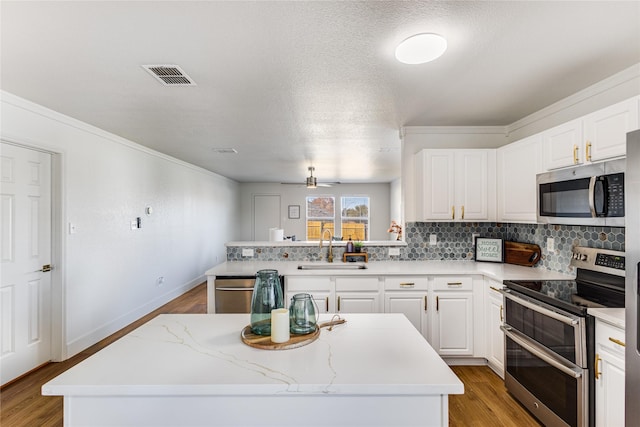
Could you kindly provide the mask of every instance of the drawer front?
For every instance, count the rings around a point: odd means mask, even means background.
[[[384,286],[385,290],[428,290],[428,280],[426,277],[406,276],[389,276],[385,278],[385,282]]]
[[[323,291],[331,291],[331,280],[327,277],[298,277],[286,276],[286,292],[300,292]]]
[[[434,278],[434,290],[463,290],[468,291],[472,290],[472,283],[473,281],[471,276],[439,276]]]
[[[336,291],[379,291],[379,280],[377,276],[375,277],[340,277],[336,278]]]
[[[625,331],[610,324],[596,319],[596,339],[597,345],[603,348],[606,348],[617,354],[619,354],[624,358],[625,348]]]

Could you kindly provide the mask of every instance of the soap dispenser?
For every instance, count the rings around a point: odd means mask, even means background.
[[[349,236],[349,239],[346,245],[346,252],[349,253],[353,253],[354,251],[354,245],[351,236]]]

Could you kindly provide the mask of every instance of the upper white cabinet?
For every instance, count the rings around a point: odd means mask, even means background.
[[[633,98],[597,111],[588,115],[553,128],[541,133],[544,146],[544,168],[549,170],[620,157],[626,155],[626,133],[638,128],[638,98]]]
[[[536,199],[537,195],[536,174],[542,172],[542,137],[538,134],[499,148],[497,152],[497,193],[498,221],[529,222],[536,222]]]
[[[585,160],[593,162],[626,155],[626,133],[638,128],[638,105],[636,99],[630,99],[595,112],[587,116],[584,120]]]
[[[416,186],[419,218],[423,220],[448,221],[464,221],[491,220],[495,219],[495,150],[485,149],[457,150],[426,149],[419,152],[416,159],[417,181]]]

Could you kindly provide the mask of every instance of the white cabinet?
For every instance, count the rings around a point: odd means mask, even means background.
[[[548,170],[571,166],[583,163],[582,144],[583,140],[582,119],[577,119],[553,128],[541,133],[544,149],[544,167]]]
[[[596,420],[596,427],[615,426],[625,426],[625,349],[624,344],[625,334],[623,330],[597,319],[596,324],[596,360],[595,364],[596,390],[595,394],[596,406],[595,412]]]
[[[432,317],[431,346],[442,356],[473,356],[473,345],[474,341],[473,326],[473,304],[472,277],[468,276],[460,277],[434,277],[433,288],[433,294],[435,301],[435,312]]]
[[[497,291],[502,288],[502,284],[487,278],[485,289],[485,306],[486,338],[487,345],[486,352],[486,356],[489,367],[502,378],[504,378],[504,356],[505,340],[504,335],[500,327],[503,323],[503,317],[504,313],[503,304],[503,295]]]
[[[537,195],[536,174],[543,172],[542,163],[542,136],[538,134],[504,146],[497,149],[497,192],[498,212],[497,217],[498,221],[525,222],[537,222],[537,205],[536,201]]]
[[[461,221],[470,220],[490,220],[495,218],[495,150],[481,149],[459,150],[426,149],[419,152],[416,159],[417,181],[416,186],[418,205],[418,216],[423,220]]]
[[[385,313],[401,313],[405,315],[414,326],[428,340],[428,313],[428,281],[427,277],[385,277],[385,295],[384,297]]]
[[[380,282],[378,277],[337,277],[335,283],[336,291],[337,313],[375,313],[382,312]]]
[[[593,162],[626,155],[626,134],[630,131],[634,130],[638,128],[638,106],[636,98],[633,98],[600,110],[586,116],[584,120],[584,133],[585,149],[584,147],[585,160]]]
[[[638,128],[638,98],[632,98],[602,109],[583,117],[542,132],[544,148],[544,168],[549,170],[625,156],[626,152],[626,133]]]
[[[300,293],[306,293],[311,294],[317,306],[320,313],[335,312],[335,298],[334,283],[330,277],[326,276],[300,277],[298,276],[286,276],[286,287],[285,304],[288,308],[293,295]]]

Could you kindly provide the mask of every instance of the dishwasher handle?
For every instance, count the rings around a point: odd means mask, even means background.
[[[248,291],[252,292],[253,290],[253,288],[240,287],[218,287],[214,289],[217,291]]]

